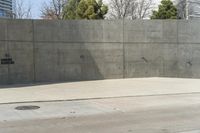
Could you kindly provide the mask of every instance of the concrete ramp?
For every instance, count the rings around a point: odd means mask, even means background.
[[[200,79],[188,79],[166,78],[143,78],[139,79],[130,79],[108,80],[92,81],[82,82],[64,83],[58,84],[40,85],[21,87],[15,87],[9,86],[5,87],[1,87],[0,92],[0,104],[13,103],[41,102],[56,101],[70,101],[77,100],[100,99],[112,98],[127,97],[138,97],[149,96],[168,95],[172,95],[195,94],[200,94]]]

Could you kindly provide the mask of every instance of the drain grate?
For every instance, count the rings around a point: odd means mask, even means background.
[[[29,105],[31,106],[19,106],[14,109],[18,110],[36,110],[40,108],[39,106],[35,106]]]

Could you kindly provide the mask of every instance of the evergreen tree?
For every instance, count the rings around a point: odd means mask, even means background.
[[[68,19],[104,19],[104,18],[108,11],[108,7],[107,6],[103,4],[102,0],[99,0],[98,2],[95,0],[70,0],[66,7],[64,11],[65,17],[63,18]]]
[[[64,19],[76,19],[77,14],[76,16],[76,10],[80,1],[81,0],[69,0],[67,5],[66,6],[64,10]]]
[[[178,9],[174,6],[172,1],[170,0],[162,0],[160,6],[159,4],[159,8],[158,11],[153,11],[153,16],[152,14],[151,19],[177,19],[177,13],[178,15],[177,10]]]

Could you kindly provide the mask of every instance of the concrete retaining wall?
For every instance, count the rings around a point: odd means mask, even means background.
[[[200,78],[200,21],[196,20],[189,21],[183,20],[164,20],[144,21],[140,20],[134,21],[123,20],[113,21],[53,21],[31,20],[0,20],[0,59],[11,58],[15,63],[8,65],[0,64],[0,84],[20,83],[43,82],[52,82],[73,81],[90,80],[114,78],[152,77],[167,77]]]

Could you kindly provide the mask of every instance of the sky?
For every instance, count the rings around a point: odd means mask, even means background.
[[[24,4],[28,4],[27,5],[31,4],[32,10],[32,17],[35,19],[39,19],[40,17],[40,13],[41,15],[40,11],[44,2],[48,2],[51,0],[23,0],[27,2]]]
[[[28,4],[27,5],[31,4],[32,10],[32,18],[36,19],[40,19],[41,14],[40,11],[44,2],[48,2],[47,3],[52,0],[23,0],[27,2],[24,4]],[[155,0],[156,2],[156,3],[160,1],[161,0]],[[109,0],[104,0],[106,2]]]

